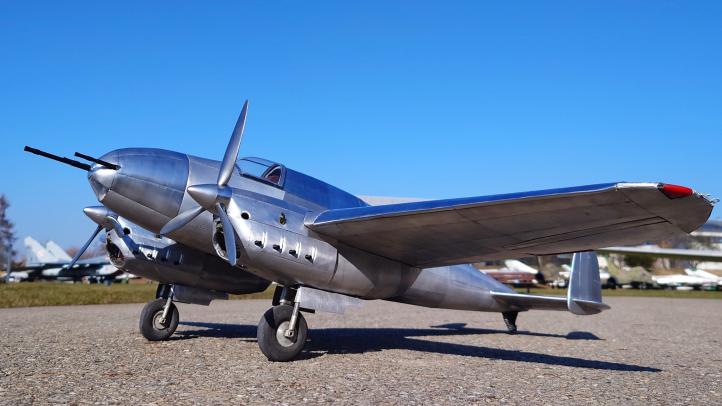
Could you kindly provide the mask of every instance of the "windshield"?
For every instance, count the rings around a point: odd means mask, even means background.
[[[258,158],[242,158],[237,161],[237,165],[242,175],[244,176],[256,178],[265,182],[280,186],[283,179],[283,167],[275,163]]]

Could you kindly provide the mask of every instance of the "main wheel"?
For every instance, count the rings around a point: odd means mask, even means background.
[[[308,327],[304,317],[299,312],[297,324],[298,323],[294,337],[290,338],[285,337],[284,333],[288,328],[293,310],[292,306],[284,305],[279,305],[270,309],[264,314],[259,323],[257,333],[257,340],[261,350],[268,360],[282,362],[289,361],[296,357],[304,347],[307,336]]]
[[[141,334],[149,341],[159,341],[168,339],[175,331],[179,322],[179,313],[175,305],[171,303],[168,314],[164,323],[161,322],[163,312],[167,299],[156,299],[146,304],[141,313],[139,324]]]

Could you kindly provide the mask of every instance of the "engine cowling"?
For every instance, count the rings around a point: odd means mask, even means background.
[[[236,294],[245,294],[263,291],[269,286],[270,282],[237,267],[231,267],[228,263],[218,256],[204,253],[166,238],[157,238],[141,228],[128,224],[124,224],[124,231],[121,236],[114,230],[107,233],[106,249],[110,260],[116,267],[130,273],[162,283],[175,284]]]

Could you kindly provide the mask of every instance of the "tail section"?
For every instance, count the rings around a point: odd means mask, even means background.
[[[26,262],[29,264],[55,263],[59,261],[57,258],[49,252],[39,243],[33,238],[28,236],[24,240],[24,244],[27,249],[27,255]]]
[[[59,261],[64,262],[70,262],[72,258],[68,255],[66,251],[59,246],[53,241],[48,241],[45,246],[46,250],[52,255]]]
[[[597,255],[593,252],[582,252],[580,253],[575,253],[573,257],[568,290],[567,295],[567,306],[569,311],[578,315],[585,315],[596,314],[610,307],[602,302],[601,285]]]
[[[594,252],[574,253],[567,297],[555,296],[528,295],[518,293],[490,291],[491,296],[497,301],[509,307],[511,311],[521,311],[534,309],[543,310],[567,310],[578,315],[589,315],[598,313],[610,307],[602,302],[598,262]]]

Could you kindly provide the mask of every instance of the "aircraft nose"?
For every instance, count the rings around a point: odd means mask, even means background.
[[[111,169],[100,166],[92,168],[88,175],[90,184],[99,201],[103,200],[113,184],[116,176],[116,170]]]
[[[113,151],[102,157],[103,160],[118,166],[117,171],[100,165],[93,166],[89,172],[89,180],[100,202],[118,214],[140,225],[145,224],[154,229],[157,223],[163,225],[168,219],[177,215],[184,196],[189,174],[188,158],[186,155],[164,150],[145,148],[128,148]]]

